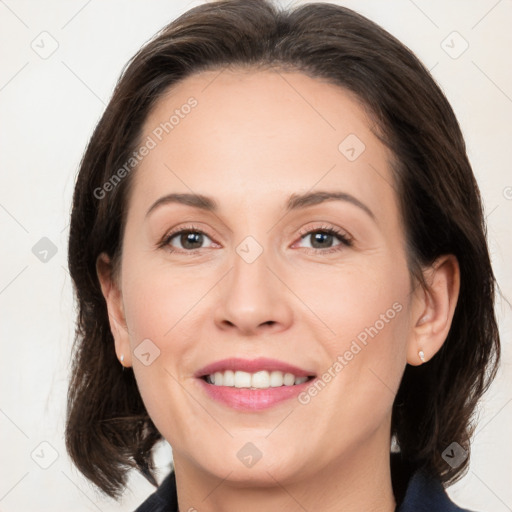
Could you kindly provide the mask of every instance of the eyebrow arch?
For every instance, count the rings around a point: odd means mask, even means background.
[[[353,196],[344,192],[320,191],[301,194],[292,194],[286,204],[286,212],[304,208],[322,203],[322,202],[336,200],[348,202],[360,208],[375,221],[375,216],[371,210],[363,203]],[[160,206],[171,203],[175,203],[182,204],[194,207],[207,211],[215,212],[218,211],[218,204],[213,198],[199,194],[177,193],[172,193],[158,199],[149,209],[146,214],[146,218],[153,211]]]

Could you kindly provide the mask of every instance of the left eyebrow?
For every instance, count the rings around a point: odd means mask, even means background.
[[[361,209],[375,221],[376,219],[374,213],[363,203],[355,197],[347,193],[339,191],[318,191],[316,192],[306,193],[301,195],[295,194],[291,195],[287,203],[286,210],[290,211],[303,208],[321,203],[327,201],[337,200],[351,203]]]

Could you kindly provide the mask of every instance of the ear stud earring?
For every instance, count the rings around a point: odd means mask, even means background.
[[[124,368],[124,354],[121,354],[120,361]]]
[[[425,355],[423,351],[421,349],[418,353],[419,357],[422,362],[425,362]]]

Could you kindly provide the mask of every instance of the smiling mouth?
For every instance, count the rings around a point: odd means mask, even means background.
[[[225,370],[202,376],[201,378],[206,382],[214,386],[251,389],[265,389],[283,387],[291,387],[305,383],[314,378],[314,376],[297,376],[292,373],[279,371],[268,371],[264,370],[251,373],[238,370]]]
[[[244,412],[259,412],[273,407],[287,400],[291,400],[307,388],[317,376],[311,367],[308,369],[275,359],[261,357],[253,359],[235,357],[221,360],[211,363],[197,371],[195,375],[203,390],[209,398],[230,408]]]

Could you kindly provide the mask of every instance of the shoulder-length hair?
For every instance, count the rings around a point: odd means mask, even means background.
[[[495,280],[490,262],[481,196],[466,154],[464,139],[451,106],[429,73],[411,51],[377,24],[345,7],[324,3],[306,4],[285,12],[266,0],[234,0],[209,3],[193,8],[165,27],[130,60],[120,77],[108,107],[96,127],[82,159],[74,193],[69,238],[69,267],[78,304],[77,326],[68,399],[66,445],[71,458],[83,474],[111,497],[118,497],[125,486],[129,468],[137,468],[156,486],[152,449],[161,436],[148,415],[140,395],[131,368],[124,371],[117,361],[105,303],[96,272],[96,258],[104,251],[116,262],[120,255],[129,186],[136,168],[107,193],[98,193],[132,155],[149,111],[168,89],[186,77],[204,70],[240,68],[298,71],[336,85],[355,94],[369,112],[379,136],[394,155],[393,171],[400,209],[405,226],[410,274],[421,284],[421,269],[443,254],[455,254],[460,265],[461,287],[452,325],[442,349],[427,363],[419,367],[407,366],[393,406],[392,431],[404,460],[419,468],[424,468],[448,484],[461,477],[469,459],[454,469],[443,460],[442,453],[453,441],[469,451],[475,405],[495,376],[500,356],[499,335],[494,310]]]

